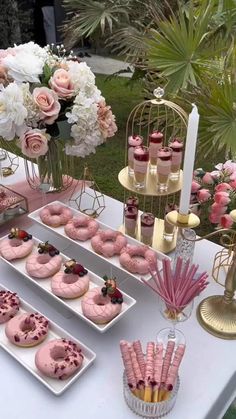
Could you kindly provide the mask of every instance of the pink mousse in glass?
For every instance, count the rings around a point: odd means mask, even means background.
[[[149,145],[150,161],[150,165],[151,171],[156,171],[157,159],[157,155],[158,151],[162,146],[163,139],[163,135],[161,132],[157,131],[153,131],[149,136]]]
[[[182,161],[183,151],[183,143],[181,139],[176,137],[177,138],[173,138],[171,142],[170,141],[169,146],[172,150],[171,170],[171,172],[170,176],[171,180],[178,180]]]
[[[126,205],[129,206],[133,206],[137,208],[138,210],[139,205],[139,201],[138,197],[133,196],[129,196],[126,200]]]
[[[141,216],[141,241],[145,244],[150,246],[152,245],[154,228],[155,218],[153,214],[151,213],[143,213]]]
[[[134,159],[134,151],[135,147],[140,145],[143,143],[143,139],[142,136],[133,134],[135,135],[128,136],[128,171],[129,175],[133,175],[134,173],[133,169]]]
[[[163,147],[158,150],[157,171],[157,177],[158,189],[162,192],[163,192],[167,191],[168,185],[167,186],[171,168],[172,149],[169,147]]]
[[[127,205],[124,210],[124,217],[125,229],[125,233],[129,235],[130,236],[134,237],[136,236],[136,232],[138,215],[138,211],[137,207],[133,206],[129,206]]]
[[[145,187],[147,171],[149,159],[149,151],[148,147],[144,146],[136,146],[134,152],[134,170],[135,186],[137,189],[141,189]]]

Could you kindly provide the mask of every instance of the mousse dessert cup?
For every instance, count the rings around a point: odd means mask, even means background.
[[[171,142],[170,141],[169,146],[172,150],[171,170],[170,177],[171,180],[177,180],[179,179],[180,169],[182,161],[183,153],[183,143],[181,139],[179,138],[173,138]]]
[[[136,146],[142,145],[143,141],[143,138],[139,135],[135,135],[135,134],[128,137],[128,174],[131,176],[135,175],[134,174],[134,150]]]
[[[136,237],[137,222],[138,216],[138,211],[137,207],[129,205],[126,205],[125,209],[124,210],[124,218],[125,230],[125,234],[126,234],[132,237]]]
[[[144,146],[136,146],[134,152],[134,173],[135,187],[138,189],[142,189],[145,187],[146,183],[146,179],[148,166],[149,158],[149,151],[148,147]]]
[[[138,197],[134,196],[129,196],[126,200],[126,205],[129,206],[133,206],[137,208],[138,210],[139,206],[139,201]]]
[[[154,229],[155,219],[154,215],[151,213],[143,213],[141,216],[141,241],[145,244],[151,246],[152,246]]]
[[[157,156],[158,150],[162,147],[163,139],[163,135],[161,132],[157,131],[153,131],[149,136],[149,144],[150,164],[150,169],[151,173],[156,173],[157,160]]]
[[[157,186],[159,191],[162,192],[166,192],[168,188],[168,181],[171,169],[171,165],[172,149],[169,147],[163,147],[158,150],[157,171]]]
[[[164,227],[163,236],[164,240],[168,241],[172,241],[174,237],[175,227],[175,226],[169,223],[165,216],[164,221]],[[176,204],[172,203],[168,203],[165,208],[165,215],[166,215],[170,212],[176,210],[178,210],[178,206]]]

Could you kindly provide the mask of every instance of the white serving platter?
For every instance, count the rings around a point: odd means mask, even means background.
[[[127,311],[135,304],[136,304],[136,300],[125,293],[121,289],[123,296],[123,300],[122,309],[119,315],[115,317],[109,322],[106,324],[96,324],[83,315],[82,311],[81,304],[82,297],[77,298],[73,299],[63,299],[53,294],[51,288],[51,277],[44,279],[37,279],[30,276],[27,272],[25,268],[26,260],[28,256],[26,258],[10,261],[6,260],[0,254],[0,258],[10,266],[25,277],[31,282],[38,287],[43,290],[49,295],[56,301],[60,304],[85,321],[91,326],[101,333],[105,332],[124,316]],[[99,286],[104,286],[104,280],[88,269],[90,280],[89,289]],[[41,241],[34,237],[33,238],[35,245],[31,254],[37,253],[37,246]],[[62,257],[62,264],[70,259],[70,258],[60,252],[60,256]],[[8,237],[5,236],[0,239],[0,241]],[[63,265],[61,269],[63,271]],[[81,262],[78,260],[79,264]]]
[[[114,256],[109,258],[105,258],[105,257],[96,253],[93,249],[91,245],[91,239],[84,242],[77,240],[72,239],[65,234],[64,230],[64,226],[55,227],[51,227],[43,223],[39,215],[40,211],[44,208],[44,206],[29,214],[28,213],[28,217],[40,224],[49,230],[54,232],[60,236],[67,239],[71,242],[89,251],[93,254],[107,262],[126,273],[130,276],[141,282],[141,277],[148,281],[151,279],[151,275],[149,273],[145,275],[134,274],[130,272],[123,268],[119,262],[119,256]],[[59,204],[71,209],[73,216],[84,215],[84,214],[77,210],[68,206],[63,203],[59,201],[54,201],[47,205]],[[156,253],[159,263],[159,267],[161,270],[160,261],[164,258],[171,259],[161,252],[154,249],[151,249]],[[134,239],[127,235],[124,235],[127,239],[128,244],[135,245],[140,245],[140,242],[138,240]],[[114,229],[103,223],[102,224],[98,219],[99,227],[102,231],[108,229],[115,231]]]
[[[0,324],[0,348],[2,348],[14,358],[55,395],[59,396],[69,388],[84,372],[93,362],[96,358],[96,354],[80,341],[69,334],[63,329],[49,319],[47,318],[49,321],[49,329],[47,337],[42,343],[35,346],[25,348],[16,346],[9,341],[5,334],[5,329],[6,323]],[[42,374],[37,368],[34,361],[37,350],[46,343],[54,339],[59,339],[62,338],[66,338],[76,343],[81,349],[84,356],[83,362],[81,368],[76,374],[65,380],[53,379]],[[20,299],[20,305],[19,314],[27,312],[37,312],[44,315],[26,302],[18,295]],[[0,290],[9,290],[6,288],[0,284]]]

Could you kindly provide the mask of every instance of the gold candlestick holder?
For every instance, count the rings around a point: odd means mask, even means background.
[[[201,301],[197,309],[197,317],[200,324],[204,329],[213,335],[225,339],[236,339],[236,300],[233,298],[236,290],[236,231],[232,229],[221,229],[214,232],[191,241],[200,241],[217,235],[221,235],[221,244],[229,250],[229,257],[225,259],[225,248],[222,252],[223,257],[219,263],[218,256],[215,259],[215,264],[217,260],[217,267],[213,266],[213,278],[218,280],[218,273],[216,277],[214,273],[219,272],[219,265],[223,266],[225,260],[228,267],[228,271],[226,277],[224,286],[225,290],[223,295],[216,295],[208,297]],[[201,222],[197,216],[192,217],[193,214],[183,216],[176,211],[171,211],[166,217],[168,222],[180,228],[183,238],[190,241],[184,234],[184,229],[196,227]],[[234,222],[236,222],[236,210],[233,210],[230,214]]]

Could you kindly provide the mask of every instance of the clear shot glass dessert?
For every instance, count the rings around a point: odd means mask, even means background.
[[[170,179],[174,181],[176,181],[179,179],[181,163],[182,163],[183,151],[183,143],[181,139],[176,137],[177,138],[173,138],[169,144],[169,146],[172,150],[171,168]]]
[[[163,135],[161,132],[157,131],[153,131],[149,136],[149,144],[150,164],[150,172],[155,174],[156,172],[157,160],[157,156],[158,150],[162,147],[163,139]]]
[[[155,219],[154,215],[152,213],[148,213],[146,212],[141,215],[141,241],[145,244],[151,246],[152,246],[154,229]]]
[[[134,151],[135,147],[141,145],[143,142],[143,137],[139,135],[132,135],[128,137],[128,174],[131,176],[135,175],[134,174]]]
[[[135,187],[138,189],[143,189],[146,185],[146,181],[147,173],[149,158],[149,151],[148,147],[142,145],[140,146],[135,147],[134,152],[134,173]]]
[[[126,205],[129,206],[135,206],[138,210],[139,206],[139,201],[138,197],[134,196],[129,196],[126,200]]]
[[[175,226],[169,223],[165,217],[164,221],[164,225],[163,236],[164,240],[171,242],[173,239],[174,238]],[[178,209],[178,206],[176,204],[172,203],[168,203],[165,208],[165,215],[166,215],[170,212]]]
[[[168,181],[171,170],[171,166],[172,150],[170,147],[163,147],[158,150],[157,169],[157,186],[159,191],[162,192],[166,192],[168,188]]]
[[[136,237],[137,225],[138,213],[138,209],[136,206],[126,205],[124,209],[124,218],[125,230],[125,234],[135,238]]]

